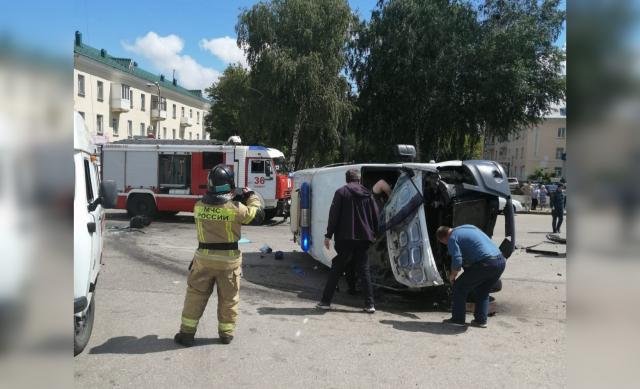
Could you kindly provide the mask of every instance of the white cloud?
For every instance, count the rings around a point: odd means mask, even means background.
[[[149,60],[155,68],[170,78],[174,68],[179,84],[189,89],[203,89],[208,87],[220,77],[221,73],[214,69],[203,66],[196,61],[189,55],[180,54],[184,47],[184,41],[180,37],[173,34],[165,36],[160,36],[154,32],[150,31],[145,36],[136,38],[133,44],[121,42],[124,49],[139,55]]]
[[[208,51],[213,55],[225,63],[230,64],[240,63],[243,67],[247,68],[248,66],[244,51],[238,47],[235,39],[228,36],[219,38],[207,39],[202,39],[200,42],[200,47]]]

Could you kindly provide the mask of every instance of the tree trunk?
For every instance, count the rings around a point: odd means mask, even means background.
[[[419,133],[420,131],[421,130],[417,129],[416,128],[414,141],[416,150],[416,161],[419,162],[421,161],[420,139]]]
[[[291,153],[289,159],[289,163],[296,171],[298,167],[297,164],[299,162],[297,157],[298,149],[299,138],[303,121],[302,116],[303,107],[301,106],[296,117],[292,139],[291,148]]]

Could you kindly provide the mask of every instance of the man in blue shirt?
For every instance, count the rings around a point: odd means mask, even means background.
[[[466,301],[469,294],[474,291],[476,299],[474,317],[470,324],[477,327],[486,328],[487,322],[489,299],[489,293],[492,287],[499,279],[505,268],[505,259],[496,245],[483,231],[472,225],[468,224],[453,228],[441,225],[436,232],[436,236],[439,242],[448,246],[448,251],[451,257],[451,271],[449,279],[453,286],[452,307],[452,317],[443,322],[460,326],[465,326]],[[465,268],[463,274],[456,279],[461,268]]]

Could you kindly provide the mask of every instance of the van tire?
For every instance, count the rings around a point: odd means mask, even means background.
[[[94,321],[95,313],[95,291],[92,297],[91,302],[86,312],[84,323],[80,325],[78,317],[74,315],[74,356],[76,356],[82,352],[85,348],[89,341],[92,331]]]
[[[129,216],[145,216],[149,217],[154,216],[157,210],[155,202],[152,196],[147,194],[133,194],[128,197],[127,203],[127,211]]]

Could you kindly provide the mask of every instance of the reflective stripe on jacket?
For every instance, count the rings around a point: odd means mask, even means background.
[[[203,243],[230,243],[237,242],[241,236],[241,225],[251,223],[260,207],[260,201],[256,195],[251,195],[247,201],[247,205],[232,200],[222,204],[207,204],[199,200],[194,207],[194,216],[198,242]],[[240,250],[223,250],[197,249],[194,257],[204,260],[209,260],[212,267],[223,270],[230,269],[240,266],[242,257]]]

